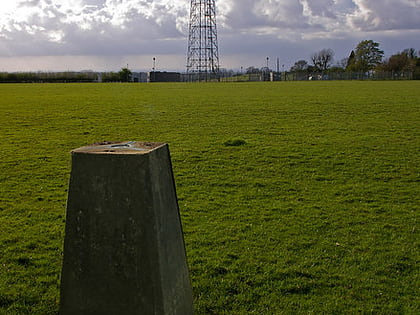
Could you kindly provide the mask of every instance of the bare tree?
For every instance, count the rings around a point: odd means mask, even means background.
[[[346,69],[347,65],[349,61],[349,58],[345,58],[341,59],[341,60],[337,62],[337,67],[344,69]]]
[[[315,53],[311,56],[311,60],[314,66],[321,71],[326,71],[332,64],[334,55],[334,51],[331,49],[323,49],[320,51]]]
[[[408,48],[404,50],[403,50],[402,54],[404,54],[410,59],[416,59],[418,56],[416,50],[413,48]]]

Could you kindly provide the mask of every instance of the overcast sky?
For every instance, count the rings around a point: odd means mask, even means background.
[[[157,70],[185,70],[190,0],[0,0],[0,71],[39,71],[74,70],[117,71],[128,64],[131,70],[150,70],[155,56]],[[347,57],[361,40],[370,39],[377,41],[388,56],[410,47],[420,50],[420,0],[216,0],[220,59],[221,67],[232,69],[251,66],[264,67],[269,56],[270,67],[275,68],[276,58],[287,69],[299,59],[310,60],[310,55],[324,48],[334,49],[336,62]]]

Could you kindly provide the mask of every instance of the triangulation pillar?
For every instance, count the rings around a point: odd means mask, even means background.
[[[85,314],[118,315],[144,314],[149,315],[193,315],[193,300],[187,265],[183,236],[168,145],[161,143],[131,142],[111,143],[107,142],[77,149],[72,152],[72,168],[68,196],[63,265],[61,279],[60,315],[81,315]]]

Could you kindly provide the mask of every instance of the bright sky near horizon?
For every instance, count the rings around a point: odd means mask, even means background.
[[[117,70],[127,65],[134,70],[151,70],[153,57],[157,57],[157,70],[184,70],[188,31],[188,22],[190,1],[186,0],[2,0],[0,7],[0,71],[34,71],[91,70],[100,71]],[[347,57],[360,40],[369,39],[377,41],[388,56],[408,48],[420,49],[420,0],[223,0],[216,0],[221,66],[228,69],[252,66],[261,67],[266,65],[266,57],[270,58],[270,67],[274,68],[277,56],[287,69],[297,60],[302,59],[309,61],[311,54],[325,48],[334,49],[336,62]]]

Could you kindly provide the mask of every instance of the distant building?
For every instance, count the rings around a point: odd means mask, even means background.
[[[144,83],[148,81],[148,74],[144,72],[133,72],[132,75],[132,79],[131,77],[132,82],[137,82]]]
[[[164,72],[152,71],[154,72],[149,72],[147,78],[147,82],[181,82],[181,74],[177,72]]]

